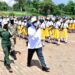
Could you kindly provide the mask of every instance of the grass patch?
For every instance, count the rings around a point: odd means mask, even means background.
[[[29,12],[23,12],[11,11],[0,11],[0,16],[14,16],[12,15],[17,16],[34,16],[32,15],[39,16],[43,16],[41,14]]]

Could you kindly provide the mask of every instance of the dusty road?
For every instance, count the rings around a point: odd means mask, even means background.
[[[11,64],[13,71],[13,72],[14,73],[10,74],[6,68],[4,67],[3,62],[3,55],[4,57],[1,46],[0,49],[0,75],[70,75],[75,75],[75,33],[73,33],[69,34],[69,36],[68,43],[66,44],[60,43],[62,44],[58,46],[50,43],[49,44],[45,44],[47,45],[43,48],[43,51],[46,63],[47,63],[50,68],[50,72],[47,73],[42,71],[40,68],[40,64],[38,60],[38,58],[35,52],[32,62],[32,65],[34,65],[30,68],[28,68],[26,64],[27,62],[27,48],[25,44],[25,40],[19,39],[17,38],[16,50],[21,52],[20,56],[18,53],[17,56],[17,60],[12,63]],[[12,60],[13,60],[11,57],[9,58]]]

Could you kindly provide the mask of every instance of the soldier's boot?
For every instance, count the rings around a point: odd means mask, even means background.
[[[6,67],[9,71],[11,74],[13,72],[9,63],[8,65],[7,63]]]
[[[14,50],[10,52],[10,55],[14,58],[12,59],[17,60],[16,53],[16,51]]]

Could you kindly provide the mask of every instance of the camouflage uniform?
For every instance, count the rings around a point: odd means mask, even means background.
[[[4,58],[4,65],[10,65],[9,54],[10,54],[11,46],[11,41],[10,40],[11,36],[9,32],[0,28],[0,35],[2,39],[1,43],[2,45],[3,51],[5,55]]]
[[[13,25],[9,24],[8,29],[8,30],[12,36],[11,41],[11,50],[15,50],[16,39],[17,33],[17,25],[15,24]]]

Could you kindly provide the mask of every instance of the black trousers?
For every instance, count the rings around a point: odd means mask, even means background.
[[[46,67],[45,61],[43,56],[42,49],[43,48],[38,48],[36,49],[28,49],[28,54],[27,61],[27,65],[31,65],[31,62],[34,52],[36,52],[38,57],[40,61],[42,66]]]

